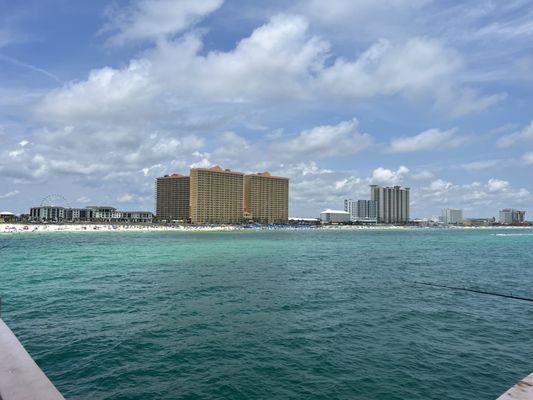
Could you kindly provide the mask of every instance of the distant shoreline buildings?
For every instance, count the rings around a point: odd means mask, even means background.
[[[525,220],[526,212],[512,208],[506,208],[499,211],[498,218],[464,218],[463,210],[458,208],[443,208],[439,217],[410,220],[410,188],[398,186],[386,187],[370,184],[370,199],[343,199],[344,210],[327,209],[321,212],[319,218],[289,218],[289,178],[274,176],[267,172],[247,174],[215,166],[211,168],[191,168],[189,176],[176,173],[159,177],[155,179],[155,215],[149,211],[121,211],[109,206],[90,206],[83,208],[73,208],[53,205],[44,201],[41,206],[31,208],[29,214],[16,215],[10,212],[0,212],[0,223],[17,222],[55,223],[68,222],[147,223],[157,222],[166,223],[188,223],[196,225],[225,224],[246,224],[250,223],[269,224],[368,224],[430,226],[466,226],[533,225]]]

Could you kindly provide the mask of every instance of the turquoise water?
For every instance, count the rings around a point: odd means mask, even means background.
[[[493,399],[533,370],[533,303],[469,293],[410,285],[403,280],[416,280],[463,286],[533,297],[533,231],[504,230],[315,231],[283,231],[204,233],[91,233],[0,236],[0,292],[5,320],[60,391],[69,399],[410,399]]]

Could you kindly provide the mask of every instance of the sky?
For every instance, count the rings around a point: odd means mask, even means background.
[[[154,210],[154,178],[174,172],[187,173],[190,167],[220,166],[244,172],[265,172],[290,177],[290,216],[315,217],[325,208],[342,209],[344,198],[369,199],[369,184],[411,186],[411,217],[432,217],[446,207],[464,209],[465,217],[493,217],[503,208],[523,209],[533,218],[533,1],[329,0],[256,1],[226,0],[155,0],[107,1],[29,0],[22,2],[0,0],[0,210],[22,213],[51,195],[62,197],[66,206],[111,205],[123,210]]]

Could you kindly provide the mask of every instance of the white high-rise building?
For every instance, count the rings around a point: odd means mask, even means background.
[[[444,224],[451,225],[458,225],[463,223],[463,211],[460,209],[455,209],[447,208],[442,210],[442,221]]]
[[[352,222],[356,222],[377,223],[377,202],[372,200],[360,200],[344,199],[344,211],[345,211],[350,213],[350,218]]]
[[[523,223],[525,219],[525,211],[521,211],[514,209],[504,209],[499,212],[499,222],[502,224],[516,224]]]
[[[410,188],[403,188],[399,186],[389,187],[383,187],[376,185],[371,185],[371,200],[377,202],[377,219],[379,223],[408,223],[410,220]]]

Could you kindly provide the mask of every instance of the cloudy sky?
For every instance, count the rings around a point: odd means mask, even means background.
[[[191,166],[221,166],[246,172],[267,170],[291,178],[291,216],[314,216],[324,208],[342,208],[343,198],[369,198],[369,183],[412,187],[412,217],[439,215],[442,207],[461,207],[469,217],[493,216],[502,207],[523,208],[533,215],[533,1],[329,0],[257,1],[223,0],[158,0],[106,1],[30,0],[22,2],[0,0],[0,209],[23,213],[52,193],[64,196],[70,205],[107,204],[123,209],[153,209],[154,178],[172,172],[186,173]]]

